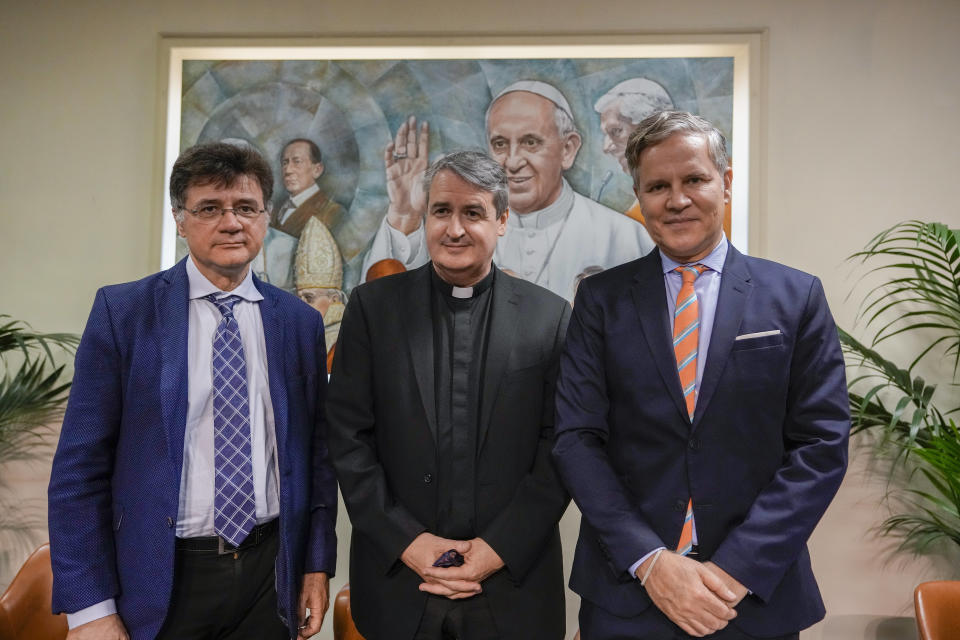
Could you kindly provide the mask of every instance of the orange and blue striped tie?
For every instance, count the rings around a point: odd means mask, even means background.
[[[694,285],[696,278],[708,268],[698,263],[692,266],[682,266],[675,269],[682,276],[682,282],[676,303],[674,320],[673,343],[678,373],[689,417],[693,420],[696,397],[696,380],[699,328],[699,307]],[[688,555],[692,549],[693,531],[693,522],[692,499],[688,499],[685,518],[677,548],[677,552],[682,555]]]

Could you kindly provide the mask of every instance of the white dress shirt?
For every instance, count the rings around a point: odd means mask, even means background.
[[[315,182],[296,195],[290,195],[289,200],[294,205],[291,207],[286,207],[281,213],[279,223],[282,224],[289,218],[292,213],[311,197],[319,191],[318,185]]]

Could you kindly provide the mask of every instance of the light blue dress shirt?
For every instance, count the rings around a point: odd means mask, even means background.
[[[729,245],[726,237],[722,236],[716,247],[703,259],[695,263],[679,263],[660,252],[667,301],[668,317],[673,318],[682,282],[681,274],[674,271],[677,267],[701,264],[709,268],[694,281],[694,289],[697,296],[699,316],[699,329],[696,377],[696,385],[699,390],[705,366],[713,327],[723,268]],[[636,577],[636,571],[641,564],[659,550],[667,547],[658,547],[643,556],[628,568],[629,572]],[[697,543],[696,523],[694,518],[693,523],[693,544]],[[673,327],[671,322],[667,339],[672,340]]]

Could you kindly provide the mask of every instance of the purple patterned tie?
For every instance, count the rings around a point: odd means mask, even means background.
[[[217,299],[215,293],[205,297],[218,308],[222,317],[214,335],[212,356],[215,469],[215,529],[217,534],[234,546],[238,546],[255,526],[255,504],[252,471],[249,407],[244,352],[237,322],[233,314],[233,306],[242,299],[238,295]]]

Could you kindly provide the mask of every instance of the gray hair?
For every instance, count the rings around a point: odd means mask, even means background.
[[[428,202],[431,186],[434,178],[440,171],[448,170],[475,187],[492,194],[497,219],[501,218],[508,208],[508,185],[506,175],[502,167],[486,153],[480,151],[460,150],[446,155],[435,161],[426,171],[423,180],[423,188]]]
[[[635,185],[640,185],[640,156],[643,151],[660,143],[677,133],[700,135],[706,139],[711,160],[721,175],[725,173],[729,165],[725,137],[713,124],[701,117],[684,111],[660,111],[649,116],[642,120],[635,131],[631,134],[625,149],[625,156]]]
[[[598,99],[594,106],[596,112],[601,113],[616,102],[620,115],[635,125],[654,112],[673,109],[675,105],[664,87],[655,81],[646,78],[636,77],[619,83]]]
[[[172,205],[176,211],[175,215],[178,222],[183,220],[183,208],[186,203],[186,192],[190,187],[211,184],[221,187],[232,187],[242,176],[251,176],[259,183],[262,193],[264,207],[270,199],[273,191],[273,175],[269,165],[255,149],[222,142],[209,142],[195,145],[183,151],[173,165],[170,179],[169,192]]]
[[[570,115],[558,106],[554,105],[554,119],[558,134],[561,139],[565,138],[571,134],[578,134],[575,124]]]

